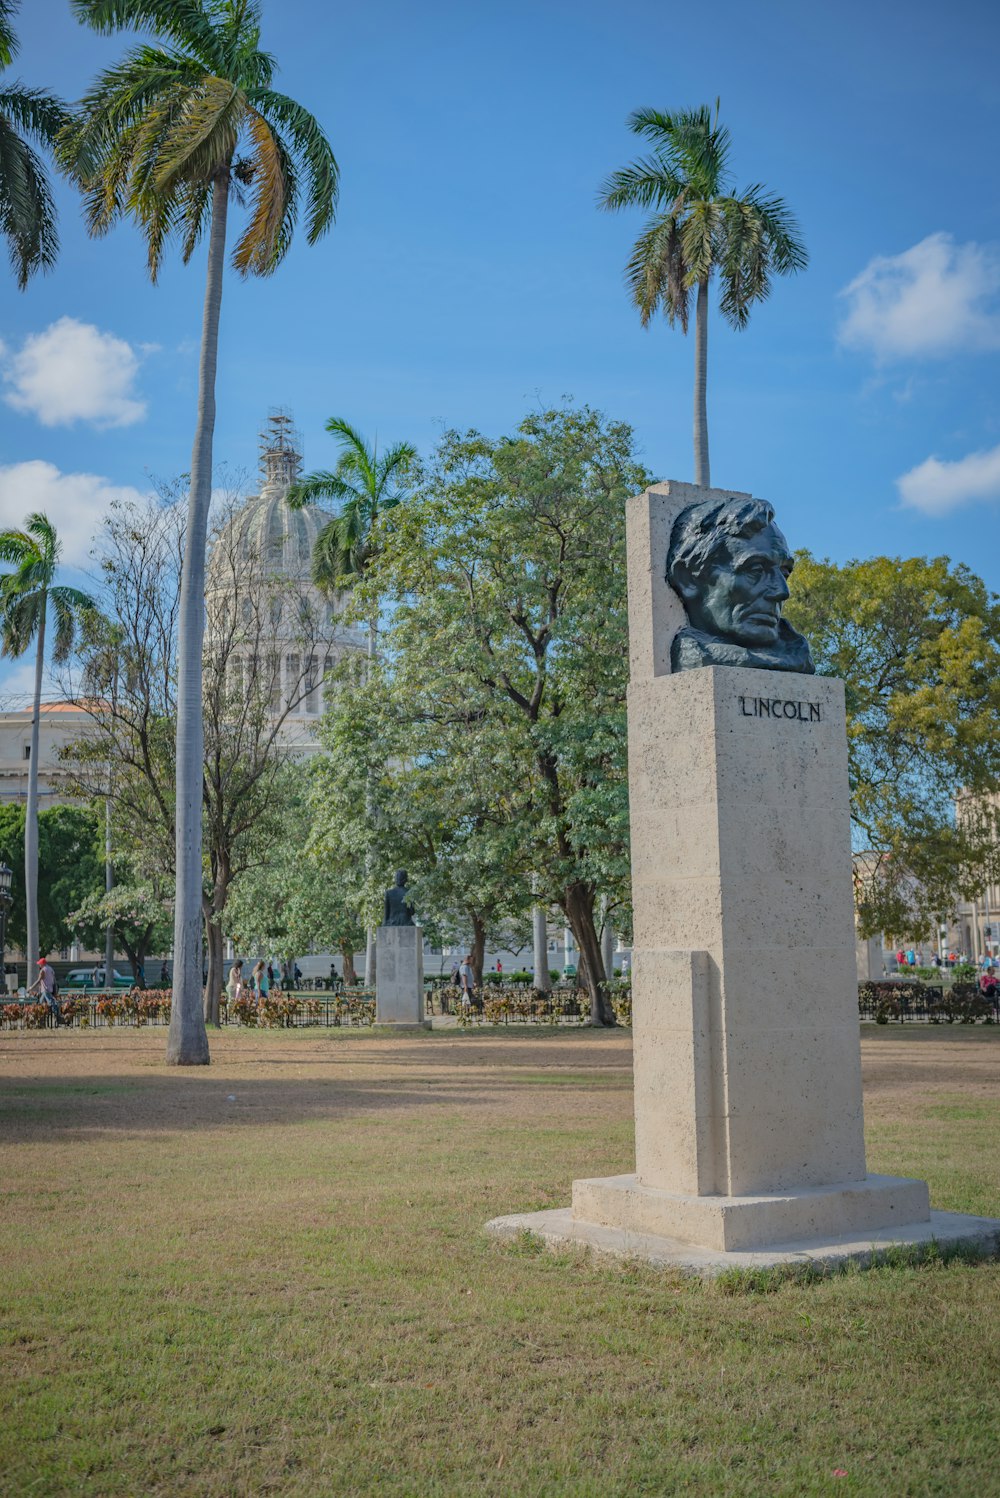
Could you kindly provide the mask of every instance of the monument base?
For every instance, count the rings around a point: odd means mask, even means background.
[[[502,1239],[513,1239],[527,1232],[554,1249],[581,1247],[599,1255],[646,1262],[655,1267],[674,1268],[685,1274],[712,1278],[726,1271],[809,1265],[833,1267],[850,1260],[867,1267],[900,1250],[936,1249],[944,1253],[966,1250],[993,1256],[1000,1253],[1000,1220],[936,1211],[913,1222],[896,1222],[889,1226],[784,1238],[758,1247],[728,1250],[691,1242],[663,1233],[643,1231],[623,1224],[609,1225],[577,1217],[572,1207],[496,1218],[486,1224],[487,1232]],[[598,1182],[576,1182],[575,1187],[634,1182],[636,1178],[625,1176]],[[867,1179],[906,1187],[923,1183],[871,1177]],[[720,1206],[732,1205],[733,1199],[715,1198]],[[790,1198],[771,1198],[778,1203]],[[837,1188],[830,1188],[832,1200]]]
[[[857,1182],[735,1197],[716,1195],[679,1195],[640,1184],[635,1174],[574,1181],[572,1189],[573,1219],[631,1232],[668,1237],[724,1252],[764,1249],[771,1244],[848,1234],[864,1236],[899,1225],[930,1221],[928,1186],[920,1180],[871,1175]]]
[[[423,931],[416,926],[381,926],[377,933],[376,991],[376,1025],[401,1030],[412,1030],[430,1028],[425,1013],[423,978]]]

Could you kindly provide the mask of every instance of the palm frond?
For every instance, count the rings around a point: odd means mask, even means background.
[[[356,485],[350,484],[337,472],[318,470],[305,476],[289,488],[286,497],[286,501],[292,509],[300,509],[323,500],[332,500],[345,503],[362,496]]]
[[[35,541],[41,561],[53,572],[58,563],[62,548],[55,527],[44,512],[32,512],[26,517],[25,530]]]
[[[23,530],[8,529],[0,533],[0,561],[20,565],[27,556],[37,556],[37,545],[34,539]]]
[[[221,64],[223,55],[219,43],[219,36],[202,0],[70,0],[72,10],[79,21],[104,34],[110,34],[120,30],[149,31],[168,38],[191,53],[205,66],[214,69]]]
[[[673,213],[659,216],[647,225],[636,241],[626,268],[626,284],[639,311],[643,326],[647,326],[660,307],[670,323],[679,322],[683,333],[687,332],[689,309],[689,289],[686,281],[687,269],[681,246],[678,216]]]
[[[26,593],[2,594],[0,604],[0,653],[10,658],[17,658],[27,650],[36,636],[46,602],[45,590]]]
[[[19,289],[24,290],[32,274],[52,268],[58,249],[55,207],[44,164],[28,144],[0,116],[0,233],[5,239],[11,264]]]
[[[233,157],[244,116],[244,105],[238,85],[228,80],[208,76],[191,94],[159,144],[154,186],[159,194],[169,194],[183,181],[208,182]]]
[[[771,259],[775,269],[782,274],[793,273],[808,267],[809,257],[802,238],[798,221],[783,199],[775,195],[767,195],[762,185],[756,184],[743,191],[742,201],[752,208],[759,218],[764,232],[770,244]]]
[[[635,160],[626,167],[610,174],[601,185],[598,192],[598,207],[608,211],[616,211],[630,207],[670,209],[684,192],[688,184],[666,159],[659,155]]]
[[[70,656],[82,617],[94,608],[93,600],[82,591],[70,587],[58,586],[50,589],[48,596],[52,607],[55,623],[52,656],[57,663],[63,662]]]
[[[19,7],[19,0],[0,0],[0,66],[9,66],[19,50],[19,45],[13,27],[13,18]]]
[[[306,187],[306,235],[308,243],[315,243],[335,222],[339,191],[339,167],[329,143],[312,114],[287,96],[269,89],[248,89],[247,101],[271,123],[276,122],[288,135],[304,170]]]
[[[290,186],[294,194],[293,170],[280,141],[269,124],[251,105],[246,110],[247,129],[252,145],[252,181],[253,205],[249,222],[233,253],[233,266],[243,274],[268,275],[276,268],[288,243],[283,234]]]

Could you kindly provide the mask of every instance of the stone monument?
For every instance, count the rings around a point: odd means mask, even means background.
[[[407,876],[405,870],[398,870],[393,886],[385,892],[383,922],[377,933],[376,1000],[376,1024],[402,1028],[426,1027],[423,976],[423,938],[421,929],[414,924],[413,911],[406,897]]]
[[[877,1245],[955,1240],[1000,1242],[1000,1222],[931,1211],[925,1182],[867,1174],[864,1150],[844,694],[841,681],[816,676],[807,643],[780,617],[793,560],[770,505],[744,494],[670,482],[631,499],[627,511],[630,663],[628,715],[634,935],[632,966],[636,1173],[573,1182],[571,1208],[495,1219],[489,1230],[505,1236],[527,1229],[553,1242],[586,1242],[602,1250],[714,1272],[724,1267],[868,1255]]]

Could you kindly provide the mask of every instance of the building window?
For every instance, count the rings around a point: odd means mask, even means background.
[[[23,759],[27,761],[30,760],[31,754],[31,746],[29,744],[23,746],[23,751],[22,755]]]
[[[307,660],[305,680],[306,702],[306,712],[310,714],[316,714],[319,710],[318,675],[318,656],[310,655]]]

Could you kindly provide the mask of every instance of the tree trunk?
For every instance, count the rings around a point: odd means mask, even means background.
[[[580,881],[566,887],[563,909],[573,931],[577,946],[579,975],[589,995],[591,1008],[591,1022],[596,1025],[612,1026],[617,1023],[601,979],[602,965],[600,944],[594,920],[593,906],[594,900],[592,889]]]
[[[546,914],[544,906],[536,905],[533,910],[533,986],[541,992],[548,993],[551,989],[551,980],[549,972]]]
[[[198,418],[193,450],[180,598],[176,746],[176,889],[172,1003],[166,1062],[179,1065],[208,1064],[210,1057],[203,1010],[201,972],[202,894],[202,822],[204,739],[202,712],[202,653],[203,649],[206,535],[211,498],[216,373],[228,203],[228,172],[214,181],[199,374]]]
[[[222,932],[218,920],[211,917],[216,913],[210,910],[206,925],[208,956],[207,979],[204,994],[204,1016],[206,1022],[218,1026],[220,1019],[220,999],[223,982],[224,960],[223,950],[224,946]]]
[[[340,949],[342,964],[342,977],[345,985],[354,985],[356,981],[356,975],[354,965],[354,955],[352,945],[347,942],[340,942]]]
[[[112,845],[111,826],[111,802],[109,797],[105,803],[105,867],[106,893],[110,895],[114,887],[114,877],[111,856]],[[114,978],[114,967],[115,933],[113,921],[109,921],[105,935],[105,986],[113,990]]]
[[[28,988],[38,976],[39,942],[38,915],[38,766],[40,731],[40,706],[44,665],[45,636],[48,604],[46,591],[42,596],[37,638],[32,722],[29,756],[27,800],[25,822],[25,877],[27,940],[26,951]]]
[[[698,283],[696,307],[695,347],[694,422],[693,427],[694,449],[695,484],[706,487],[710,487],[710,470],[707,413],[707,352],[709,284],[707,279]]]
[[[365,977],[365,988],[372,989],[376,986],[377,964],[376,934],[374,927],[368,927],[366,935]],[[372,776],[369,768],[366,790],[366,818],[372,830],[376,811],[372,787]],[[367,653],[369,664],[374,660],[377,644],[377,622],[371,619],[368,630],[368,646]],[[371,843],[366,851],[366,872],[370,879],[374,866],[374,850]],[[370,836],[374,837],[373,829]]]
[[[476,912],[469,911],[473,932],[473,937],[470,952],[475,983],[476,987],[482,987],[486,934],[485,924]]]

